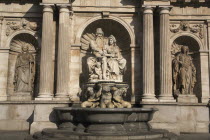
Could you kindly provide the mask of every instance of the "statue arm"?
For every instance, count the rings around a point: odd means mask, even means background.
[[[16,87],[16,84],[18,80],[18,69],[21,65],[20,62],[19,58],[20,60],[20,55],[18,55],[16,60],[15,69],[14,79],[13,82]]]
[[[102,92],[102,86],[100,86],[100,88],[96,94],[96,96],[97,98],[101,96]]]
[[[102,53],[100,49],[98,49],[98,47],[96,43],[95,44],[94,40],[91,40],[90,45],[91,49],[97,52],[98,52]]]
[[[29,54],[29,59],[30,63],[34,63],[35,61],[34,56],[31,54]]]
[[[115,91],[113,95],[113,99],[117,102],[121,102],[121,100],[122,99],[118,98],[119,97],[117,93],[117,91]]]
[[[122,59],[123,58],[122,55],[118,46],[114,46],[116,47],[115,53],[115,57],[119,59]]]
[[[172,62],[172,67],[173,77],[173,81],[175,85],[178,77],[179,69],[179,64],[178,57],[176,57]]]
[[[192,80],[193,86],[193,88],[196,81],[197,81],[196,78],[196,68],[193,63],[192,59],[191,57],[191,62],[192,72],[193,82]]]

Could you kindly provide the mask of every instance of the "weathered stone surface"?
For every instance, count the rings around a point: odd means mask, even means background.
[[[85,94],[85,84],[88,80],[89,75],[85,64],[88,57],[92,55],[90,50],[86,49],[80,40],[88,33],[95,33],[97,28],[102,28],[105,34],[104,36],[108,37],[112,34],[116,39],[122,55],[127,61],[127,70],[124,76],[123,80],[129,84],[129,89],[126,98],[129,102],[131,97],[136,106],[148,107],[147,106],[160,108],[156,113],[151,124],[156,128],[164,128],[176,133],[183,132],[209,132],[209,108],[206,106],[209,101],[209,75],[210,53],[209,49],[210,35],[210,22],[209,18],[210,14],[209,1],[204,0],[168,0],[70,0],[5,0],[0,2],[0,109],[1,113],[0,118],[0,130],[29,130],[29,126],[33,132],[38,131],[46,127],[55,127],[55,123],[50,123],[50,121],[57,122],[51,110],[57,102],[64,99],[60,97],[54,98],[61,93],[65,92],[65,100],[71,100],[75,102],[80,102]],[[196,69],[196,80],[193,90],[194,96],[179,96],[178,99],[174,93],[177,103],[174,103],[171,86],[172,82],[171,60],[175,59],[174,50],[174,46],[188,46],[189,50],[188,56],[192,58],[192,62]],[[35,48],[29,50],[34,56],[36,64],[34,91],[32,91],[32,97],[26,94],[15,94],[14,87],[15,65],[21,44],[19,42],[26,42]],[[40,92],[43,96],[38,100],[52,100],[52,103],[32,101],[39,96]],[[142,97],[149,98],[147,104],[141,103]],[[144,7],[150,7],[146,11],[146,15]],[[23,102],[23,100],[32,100],[29,102]],[[160,101],[155,98],[160,96]],[[66,35],[68,30],[70,35]],[[63,46],[65,46],[65,50],[62,50]],[[66,71],[70,73],[69,77]],[[58,15],[61,10],[62,14]],[[58,54],[59,49],[61,53]],[[180,78],[181,74],[177,76]]]

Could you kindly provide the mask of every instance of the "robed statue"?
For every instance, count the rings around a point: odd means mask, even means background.
[[[188,95],[193,94],[193,89],[195,85],[196,81],[196,69],[193,63],[192,58],[188,53],[189,53],[189,49],[188,46],[182,46],[181,48],[181,52],[177,55],[173,61],[173,82],[174,92],[178,92],[184,95]]]
[[[22,47],[22,52],[18,54],[15,67],[14,85],[14,88],[15,92],[32,92],[33,90],[33,85],[35,73],[35,63],[34,56],[30,53],[29,52],[29,48],[28,44],[24,44]]]
[[[97,28],[96,30],[96,34],[94,35],[94,39],[91,39],[90,43],[90,47],[92,55],[92,56],[88,58],[87,62],[89,70],[89,80],[104,80],[117,81],[121,81],[123,80],[123,76],[126,66],[126,59],[124,59],[119,48],[116,43],[117,42],[116,38],[112,35],[111,34],[108,38],[104,37],[104,33],[101,28]]]

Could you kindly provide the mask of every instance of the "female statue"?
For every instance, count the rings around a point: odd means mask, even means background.
[[[30,52],[29,54],[29,48],[27,44],[26,44],[22,46],[22,53],[20,53],[17,57],[16,66],[15,64],[15,69],[14,86],[15,86],[14,88],[15,92],[32,92],[33,88],[33,84],[35,72],[34,57]]]
[[[105,45],[104,53],[107,58],[107,63],[109,74],[109,79],[114,80],[122,80],[122,75],[126,65],[126,58],[125,60],[122,56],[119,48],[116,44],[116,40],[114,36],[112,34],[110,37],[109,35],[108,41],[108,45]]]
[[[173,74],[174,88],[175,92],[177,89],[182,94],[193,94],[193,90],[196,80],[196,69],[192,61],[192,57],[188,54],[189,50],[190,49],[186,46],[182,46],[181,49],[181,53],[177,55],[175,59],[173,61]]]

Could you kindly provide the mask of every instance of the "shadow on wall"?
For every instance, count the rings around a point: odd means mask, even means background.
[[[135,5],[133,6],[138,5],[140,6],[141,1],[139,0],[122,0],[119,2],[125,6],[126,5]]]

